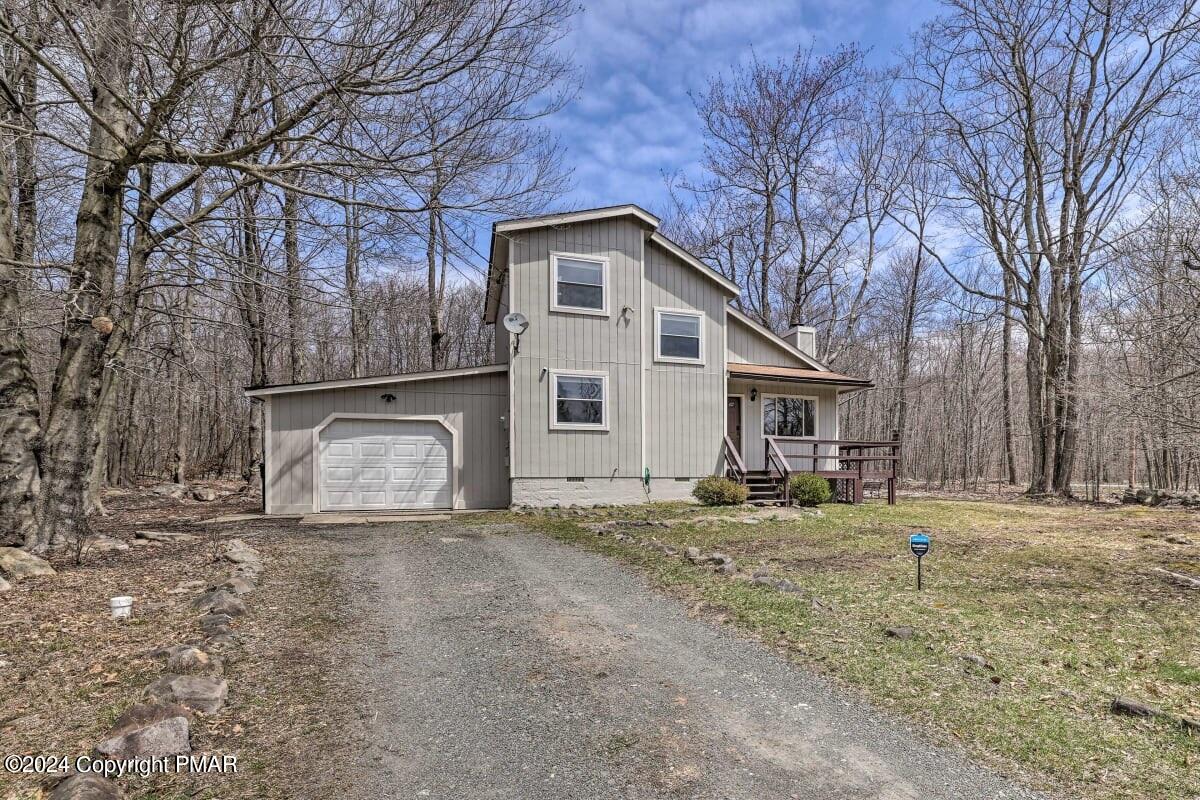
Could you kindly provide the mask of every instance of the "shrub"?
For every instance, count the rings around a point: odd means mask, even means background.
[[[829,481],[821,476],[809,473],[801,473],[791,477],[789,487],[791,501],[798,505],[811,507],[829,502],[833,496]]]
[[[740,505],[748,499],[749,491],[747,487],[728,478],[717,476],[709,476],[698,480],[691,494],[703,505],[712,506]]]

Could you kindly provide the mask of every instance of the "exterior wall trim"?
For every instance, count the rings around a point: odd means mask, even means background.
[[[342,419],[353,419],[437,422],[450,433],[452,442],[452,468],[451,473],[452,495],[452,508],[457,509],[462,506],[459,475],[462,468],[461,442],[458,431],[442,415],[413,415],[378,413],[364,413],[332,412],[312,429],[312,457],[313,485],[312,506],[315,514],[320,512],[320,468],[319,449],[321,432],[333,422]]]
[[[654,319],[653,332],[654,338],[653,355],[654,361],[664,363],[705,366],[706,361],[705,323],[706,319],[704,312],[690,309],[663,307],[657,306],[653,309]],[[661,317],[663,313],[692,317],[698,320],[699,358],[697,359],[661,355]]]
[[[741,402],[740,404],[742,435],[740,445],[742,452],[739,452],[739,456],[745,461],[745,457],[744,452],[746,448],[746,418],[748,410],[748,399],[745,392],[729,392],[727,383],[726,386],[726,412],[723,416],[724,435],[729,437],[728,422],[728,399],[734,397],[740,398]]]
[[[598,431],[607,433],[610,428],[610,411],[609,373],[605,371],[597,371],[566,369],[553,369],[548,371],[548,384],[549,400],[548,404],[549,426],[550,430],[583,431]],[[556,385],[558,377],[571,377],[602,378],[602,422],[600,426],[577,423],[561,423],[557,422],[556,405]]]
[[[482,366],[430,371],[417,373],[405,373],[365,378],[357,378],[253,388],[247,388],[243,391],[247,397],[265,397],[270,395],[372,386],[470,376],[502,372],[509,369],[508,363]]]
[[[272,406],[272,400],[270,395],[263,400],[264,409],[263,454],[264,473],[263,478],[263,506],[264,514],[269,515],[273,513],[273,506],[271,494],[271,486],[274,475],[273,467]]]

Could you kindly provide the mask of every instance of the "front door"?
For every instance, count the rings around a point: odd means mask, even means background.
[[[743,452],[742,439],[742,398],[739,396],[731,396],[727,398],[727,431],[740,456]]]

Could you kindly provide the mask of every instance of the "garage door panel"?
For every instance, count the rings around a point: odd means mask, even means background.
[[[429,421],[405,420],[345,419],[334,421],[321,432],[319,447],[320,506],[322,510],[361,510],[453,507],[450,464],[452,445],[451,435],[442,425]]]

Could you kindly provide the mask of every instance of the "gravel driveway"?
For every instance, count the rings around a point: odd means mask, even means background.
[[[916,800],[1038,797],[940,747],[757,644],[687,615],[684,605],[649,588],[642,578],[607,559],[514,527],[465,525],[452,521],[331,528],[318,532],[344,560],[345,576],[357,592],[363,623],[345,649],[345,666],[368,694],[369,706],[355,743],[356,763],[348,766],[347,796],[369,798],[785,798],[879,798]]]

